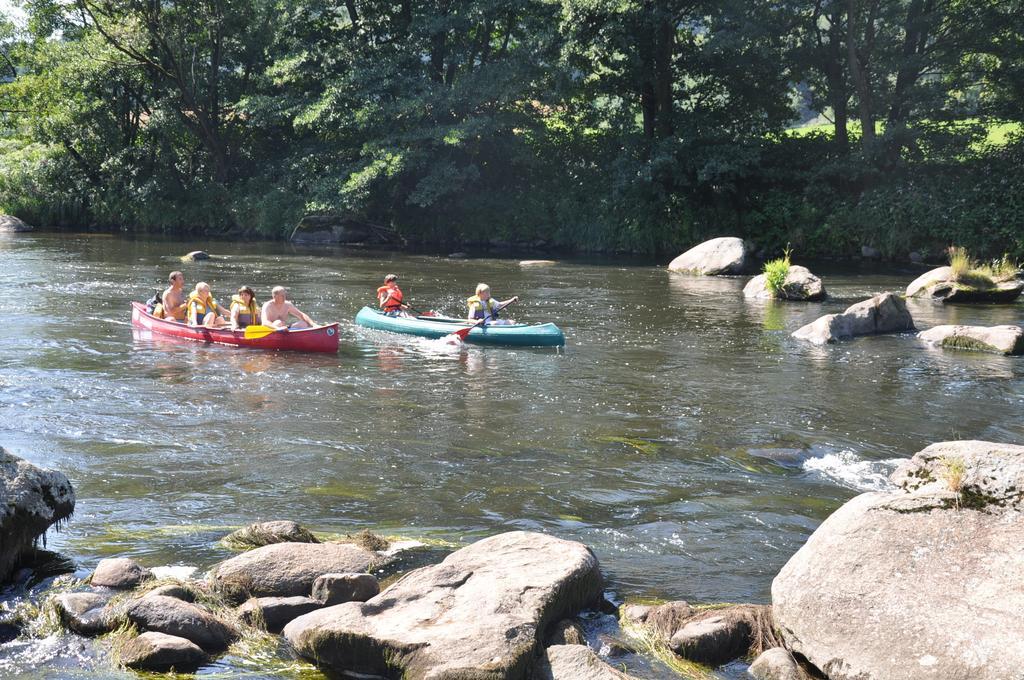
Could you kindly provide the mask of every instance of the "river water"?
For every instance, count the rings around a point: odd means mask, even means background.
[[[1024,442],[1024,359],[930,350],[910,335],[871,337],[818,349],[788,336],[798,326],[883,290],[901,290],[917,273],[824,272],[831,299],[821,304],[747,302],[741,295],[744,278],[685,278],[661,267],[567,262],[528,268],[511,259],[469,259],[296,248],[280,244],[177,242],[90,235],[0,235],[0,444],[24,459],[65,472],[78,493],[77,511],[65,531],[49,535],[49,547],[73,558],[83,576],[104,556],[133,556],[147,566],[188,565],[203,569],[231,554],[216,542],[231,529],[261,519],[294,519],[318,531],[343,533],[361,529],[458,545],[504,530],[536,530],[582,541],[596,551],[615,597],[679,598],[694,602],[769,601],[772,577],[827,515],[860,491],[884,487],[894,464],[933,442],[961,438]],[[207,280],[222,301],[242,283],[255,287],[262,302],[273,284],[288,285],[291,299],[316,319],[343,322],[338,355],[279,354],[133,337],[128,300],[145,298],[177,267],[191,284]],[[557,321],[568,338],[564,350],[457,347],[356,327],[350,321],[392,270],[414,306],[457,314],[478,281],[488,281],[499,299],[519,294],[518,321]],[[30,677],[111,677],[118,673],[102,653],[75,637],[52,637],[0,646],[0,674]],[[919,328],[941,323],[1020,324],[1024,306],[948,306],[910,301]],[[202,246],[218,260],[181,265],[176,256]],[[240,676],[253,670],[228,658],[206,671]]]

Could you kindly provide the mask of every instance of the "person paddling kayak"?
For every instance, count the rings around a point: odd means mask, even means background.
[[[486,319],[485,324],[511,324],[511,320],[499,319],[501,308],[518,301],[518,296],[500,302],[492,298],[489,285],[485,283],[479,283],[476,288],[476,295],[467,298],[468,320],[478,321]]]
[[[398,278],[396,274],[386,274],[384,281],[384,285],[377,289],[377,295],[380,308],[386,314],[390,316],[405,316],[404,310],[408,308],[403,302],[403,294],[397,284]]]

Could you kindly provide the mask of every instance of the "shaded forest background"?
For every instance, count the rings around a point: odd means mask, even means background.
[[[281,238],[306,214],[328,214],[395,230],[409,245],[460,244],[497,240],[554,249],[667,254],[718,234],[744,236],[769,253],[791,244],[803,256],[842,256],[868,245],[894,258],[915,249],[935,254],[954,242],[982,255],[1024,257],[1024,0],[203,0],[28,0],[0,23],[0,210],[44,226]]]

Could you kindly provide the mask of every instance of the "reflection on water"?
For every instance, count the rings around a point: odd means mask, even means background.
[[[549,268],[496,259],[453,261],[437,257],[296,249],[282,244],[175,243],[72,236],[23,235],[0,241],[4,254],[0,285],[19,294],[0,328],[0,444],[34,462],[62,470],[72,479],[80,500],[73,522],[49,544],[76,559],[83,574],[103,555],[134,555],[147,564],[207,566],[227,555],[217,541],[230,528],[257,519],[292,518],[324,531],[345,532],[367,527],[387,533],[462,542],[515,527],[550,532],[592,545],[616,593],[705,601],[768,601],[771,578],[827,514],[862,489],[878,487],[893,464],[934,441],[955,438],[1024,440],[1024,361],[1012,358],[930,350],[910,335],[869,338],[820,348],[794,341],[788,332],[877,292],[902,288],[913,277],[822,273],[833,300],[810,304],[745,301],[741,294],[744,278],[681,277],[656,267],[603,266],[565,262]],[[287,284],[293,300],[313,318],[342,320],[342,347],[337,355],[277,354],[161,339],[130,331],[128,299],[143,297],[180,266],[191,284],[202,278],[222,292],[250,283],[264,300],[271,285]],[[350,321],[390,270],[400,274],[407,297],[418,307],[457,315],[478,281],[488,281],[500,296],[519,294],[517,317],[526,321],[556,320],[568,336],[565,351],[449,345],[354,327]],[[966,307],[910,301],[920,328],[940,323],[1021,323],[1024,306]],[[222,259],[182,265],[173,256],[202,247]],[[49,670],[78,663],[64,647]]]

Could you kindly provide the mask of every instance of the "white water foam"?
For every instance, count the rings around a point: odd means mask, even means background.
[[[803,469],[846,487],[860,491],[880,491],[896,488],[889,480],[889,476],[902,459],[874,460],[866,460],[858,457],[853,451],[844,450],[836,453],[830,453],[806,460],[802,465]]]

